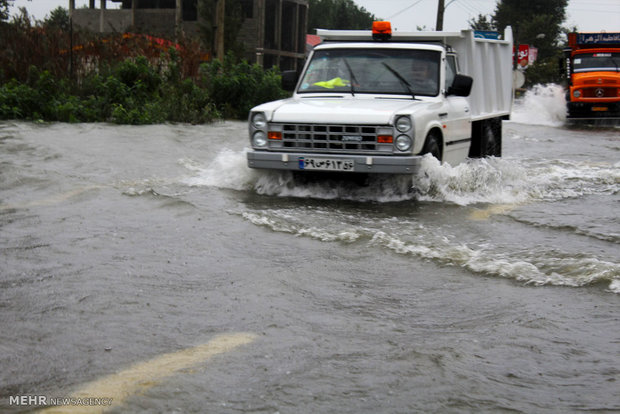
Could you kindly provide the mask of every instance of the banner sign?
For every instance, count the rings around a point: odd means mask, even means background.
[[[500,37],[498,32],[494,31],[475,30],[474,33],[474,37],[477,38],[491,39],[495,40],[499,40]]]
[[[524,44],[518,46],[518,52],[517,61],[519,66],[523,67],[527,67],[529,63],[529,45],[522,45]]]
[[[537,60],[538,50],[538,48],[534,47],[529,47],[528,56],[528,64],[531,65]]]
[[[620,43],[620,33],[577,33],[577,44],[583,45],[606,44],[616,44]]]

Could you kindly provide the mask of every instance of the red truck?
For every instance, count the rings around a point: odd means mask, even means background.
[[[575,33],[568,34],[568,46],[565,50],[565,72],[568,80],[567,103],[567,120],[572,121],[585,121],[608,120],[616,123],[620,121],[620,33]]]

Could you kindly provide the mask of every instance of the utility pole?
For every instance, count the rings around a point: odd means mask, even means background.
[[[445,8],[445,1],[443,0],[438,0],[438,7],[436,25],[435,31],[442,31],[443,29],[444,14]]]
[[[183,14],[183,0],[176,0],[175,17],[175,40],[178,41],[182,32]],[[138,0],[132,0],[132,13],[133,15],[132,20],[135,20],[135,11],[134,7],[137,7]]]
[[[216,51],[216,58],[223,62],[225,54],[224,46],[225,14],[225,0],[218,0],[216,7],[216,31],[215,35]]]

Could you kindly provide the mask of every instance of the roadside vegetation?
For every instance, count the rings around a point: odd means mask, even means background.
[[[58,6],[44,21],[34,21],[23,8],[11,18],[8,12],[13,0],[0,0],[0,119],[18,119],[73,122],[109,122],[138,124],[168,122],[204,123],[220,118],[245,119],[249,109],[260,103],[281,98],[287,95],[281,88],[278,68],[267,70],[240,60],[243,45],[237,44],[235,30],[226,31],[225,46],[229,53],[223,62],[206,59],[205,54],[213,52],[206,45],[213,45],[214,23],[206,18],[200,39],[177,39],[176,43],[146,35],[124,34],[101,35],[71,28],[67,9]],[[536,84],[562,81],[557,64],[563,40],[562,33],[570,30],[561,26],[565,18],[566,0],[498,0],[494,14],[470,19],[470,27],[477,29],[502,31],[508,25],[512,25],[516,44],[529,44],[538,48],[538,60],[526,70],[526,88]],[[377,17],[357,6],[353,0],[309,0],[308,30],[312,33],[315,27],[346,29],[368,28]],[[239,28],[243,13],[239,1],[231,0],[226,9],[226,27]],[[215,0],[199,0],[202,12],[214,15]]]
[[[558,63],[562,55],[562,49],[566,43],[566,33],[578,30],[573,27],[563,27],[562,25],[565,20],[568,0],[498,0],[493,15],[480,15],[469,21],[471,28],[479,30],[496,30],[502,33],[507,25],[512,27],[515,45],[524,44],[536,47],[538,51],[538,57],[535,63],[529,66],[525,71],[525,87],[530,88],[537,84],[562,83],[563,79]]]
[[[264,71],[261,67],[243,62],[235,63],[229,58],[223,63],[216,61],[200,64],[197,78],[183,78],[180,71],[178,54],[172,49],[169,53],[163,54],[159,64],[154,65],[144,56],[128,58],[111,66],[106,66],[83,76],[77,81],[64,77],[57,78],[48,70],[30,66],[24,81],[13,78],[0,85],[0,119],[17,119],[70,122],[110,122],[124,124],[145,124],[169,122],[204,123],[219,118],[245,119],[250,108],[261,102],[285,97],[285,93],[280,88],[280,74],[275,70]]]
[[[71,122],[110,122],[126,124],[145,124],[167,122],[204,123],[219,118],[246,119],[249,109],[259,103],[284,97],[286,93],[282,89],[278,68],[267,70],[237,59],[231,54],[222,62],[215,60],[204,62],[198,44],[190,39],[182,39],[176,44],[147,36],[118,34],[103,37],[87,32],[74,32],[72,37],[65,9],[58,8],[44,22],[33,21],[24,10],[9,22],[0,22],[0,119],[16,119]]]

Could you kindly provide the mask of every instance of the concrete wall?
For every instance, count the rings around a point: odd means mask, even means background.
[[[74,25],[96,32],[109,33],[115,33],[133,32],[142,33],[170,38],[175,37],[175,27],[174,25],[176,14],[174,9],[137,9],[135,15],[135,27],[132,23],[132,10],[124,9],[107,9],[103,10],[103,21],[102,18],[102,10],[98,9],[74,9],[72,16]],[[199,27],[198,22],[192,21],[186,21],[181,24],[182,28],[187,35],[192,36],[199,34]]]
[[[76,25],[97,32],[125,32],[131,25],[131,10],[125,10],[115,9],[111,10],[89,9],[75,9],[72,14],[73,22]]]
[[[96,9],[81,9],[73,11],[72,16],[73,24],[80,27],[96,32],[100,32],[100,10]]]
[[[175,35],[175,29],[176,9],[137,9],[135,15],[135,26],[134,30],[139,33],[144,33],[152,35],[156,35],[170,37]]]

